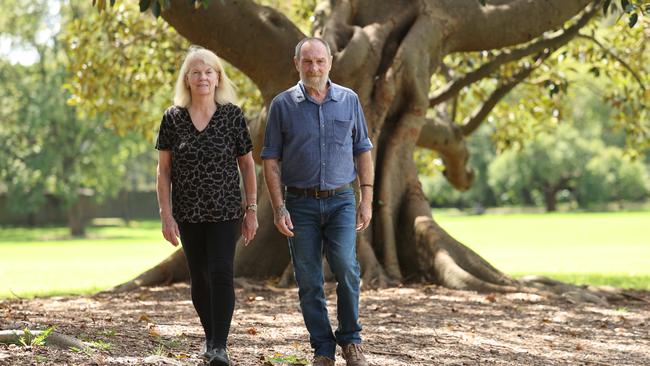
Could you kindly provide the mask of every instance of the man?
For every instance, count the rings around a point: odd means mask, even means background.
[[[328,44],[319,38],[305,38],[296,46],[294,62],[301,79],[297,85],[276,96],[270,106],[262,155],[265,178],[274,210],[274,222],[278,230],[288,238],[296,280],[298,284],[301,309],[314,351],[313,366],[334,366],[336,344],[340,344],[347,366],[368,366],[362,351],[358,315],[360,271],[356,256],[356,232],[367,228],[371,219],[374,175],[371,156],[372,145],[369,139],[365,120],[357,95],[351,90],[333,83],[329,79],[332,57]],[[337,281],[337,308],[338,328],[333,335],[327,312],[323,283],[322,256],[324,252]],[[360,200],[357,208],[351,183],[358,177],[360,185]],[[286,186],[284,200],[281,185]]]

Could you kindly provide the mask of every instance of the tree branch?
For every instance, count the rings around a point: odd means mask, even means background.
[[[434,119],[427,119],[427,123],[423,127],[421,131],[417,142],[417,146],[437,151],[445,166],[444,174],[449,183],[457,189],[464,191],[470,187],[473,181],[474,177],[472,170],[467,168],[467,163],[469,156],[464,137],[459,126],[450,121],[447,121],[440,118]]]
[[[226,1],[213,1],[207,9],[202,8],[196,9],[187,1],[172,1],[171,6],[162,13],[163,18],[183,36],[191,42],[212,50],[243,72],[256,84],[267,103],[280,91],[294,84],[299,77],[292,63],[294,47],[304,35],[287,17],[270,7],[259,5],[250,0]]]
[[[429,1],[446,13],[443,19],[447,19],[448,29],[448,40],[446,44],[446,50],[450,52],[459,52],[476,51],[501,48],[528,42],[540,36],[547,31],[561,27],[564,23],[583,10],[587,5],[600,3],[600,0],[552,0],[538,1],[522,0],[488,1],[487,6],[481,6],[477,0],[431,0]]]
[[[576,37],[577,37],[589,40],[596,44],[599,47],[606,53],[624,66],[623,67],[629,71],[636,80],[640,86],[642,90],[646,89],[641,79],[637,73],[622,59],[607,48],[600,42],[594,37],[586,34],[579,33]]]
[[[524,67],[505,82],[498,86],[492,93],[486,101],[462,122],[461,130],[464,136],[467,136],[474,132],[482,123],[499,101],[513,89],[513,88],[524,80],[549,57],[552,52],[546,50],[537,60],[534,65],[529,65]]]
[[[344,48],[352,37],[354,32],[354,27],[349,24],[353,14],[353,4],[348,0],[342,0],[335,3],[328,15],[326,11],[321,16],[325,17],[324,26],[317,36],[321,36],[325,41],[329,43],[333,54]]]
[[[578,34],[579,30],[586,25],[589,21],[597,12],[597,7],[592,5],[585,12],[574,24],[558,35],[548,38],[542,38],[522,48],[511,50],[507,50],[495,57],[493,60],[447,84],[429,99],[429,106],[432,107],[449,98],[457,94],[463,88],[479,80],[488,76],[502,65],[542,51],[547,48],[554,49],[566,43]]]

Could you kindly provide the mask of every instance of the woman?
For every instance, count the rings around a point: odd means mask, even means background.
[[[218,57],[211,51],[200,48],[191,48],[183,63],[175,86],[174,105],[164,112],[156,145],[159,152],[157,179],[157,190],[163,236],[174,246],[178,245],[179,235],[188,264],[191,280],[191,296],[205,333],[205,345],[203,355],[211,365],[230,365],[226,345],[235,302],[233,282],[233,263],[236,243],[240,234],[239,224],[242,214],[239,169],[243,179],[246,201],[241,228],[245,246],[254,238],[258,226],[256,214],[256,181],[251,139],[241,109],[233,104],[235,97],[234,89],[224,70]]]

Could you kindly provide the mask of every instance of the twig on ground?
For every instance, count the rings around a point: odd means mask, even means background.
[[[376,350],[376,349],[368,347],[364,347],[364,349],[371,353],[376,354],[384,355],[397,356],[404,356],[412,359],[416,357],[406,353],[393,352]]]
[[[435,329],[433,329],[434,335],[435,333],[434,340],[437,342],[435,343],[443,344],[447,344],[458,343],[458,341],[456,337],[450,336],[445,336],[445,338],[452,339],[454,340],[452,341],[444,342],[439,339],[444,338],[440,336],[439,336]]]

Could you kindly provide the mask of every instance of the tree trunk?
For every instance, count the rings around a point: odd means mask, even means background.
[[[545,187],[543,188],[544,200],[547,213],[548,212],[555,212],[557,209],[556,204],[557,189],[553,187]]]
[[[86,201],[84,197],[80,197],[70,208],[68,212],[68,224],[71,236],[76,237],[81,237],[85,236],[85,229],[87,221],[86,212]]]
[[[362,103],[374,148],[372,152],[376,170],[372,225],[358,236],[357,247],[364,285],[382,285],[405,281],[425,281],[452,288],[482,291],[516,291],[523,285],[497,270],[471,250],[448,235],[434,220],[418,179],[412,155],[417,144],[437,151],[445,165],[445,176],[452,185],[461,190],[469,189],[474,175],[467,166],[468,154],[464,138],[476,129],[475,120],[471,126],[462,126],[445,116],[431,120],[426,112],[444,110],[446,92],[437,93],[437,98],[429,98],[431,74],[440,70],[442,58],[449,53],[505,47],[529,41],[549,30],[560,27],[589,4],[588,0],[573,1],[553,0],[542,2],[503,0],[482,8],[477,0],[382,1],[368,0],[331,1],[316,14],[318,27],[315,32],[330,44],[334,54],[331,79],[356,91]],[[192,42],[209,48],[245,72],[259,86],[267,107],[274,95],[299,80],[291,60],[294,46],[303,36],[287,18],[273,10],[245,0],[236,2],[215,2],[206,10],[196,10],[182,2],[175,2],[162,14],[165,20]],[[276,230],[266,188],[260,179],[258,196],[260,229],[249,247],[238,245],[235,268],[236,276],[264,278],[290,277],[289,254],[286,241]],[[177,252],[172,259],[157,266],[158,280],[188,277]],[[256,146],[254,154],[258,163],[265,120],[263,114],[251,127]],[[590,7],[573,27],[567,28],[558,43],[565,42],[596,12]],[[525,55],[546,50],[555,45],[545,41]],[[131,285],[156,282],[138,278]],[[241,19],[246,19],[246,27],[240,26]]]

